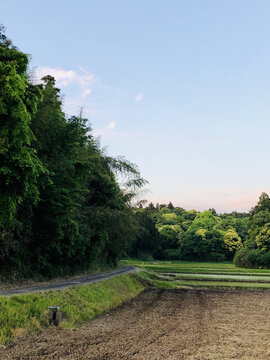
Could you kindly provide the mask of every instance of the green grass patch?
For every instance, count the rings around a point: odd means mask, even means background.
[[[253,269],[239,268],[235,266],[232,262],[199,262],[177,261],[151,261],[129,260],[122,260],[120,264],[127,265],[131,265],[136,266],[140,268],[156,272],[187,273],[222,274],[235,274],[242,275],[257,274],[261,276],[270,276],[270,269]]]
[[[47,312],[48,306],[53,305],[59,306],[61,310],[66,312],[67,318],[61,326],[68,328],[72,328],[79,324],[89,320],[97,316],[118,306],[134,297],[144,290],[143,284],[133,275],[122,275],[101,282],[89,285],[74,286],[65,290],[41,292],[34,293],[9,297],[0,297],[0,343],[6,343],[11,342],[14,338],[23,336],[30,332],[34,332],[48,327]]]

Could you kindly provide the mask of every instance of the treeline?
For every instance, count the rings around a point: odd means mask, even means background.
[[[240,267],[257,267],[270,268],[270,198],[266,193],[262,193],[256,206],[248,213],[240,213],[236,212],[221,214],[217,214],[215,210],[211,209],[201,212],[194,210],[187,211],[180,207],[174,207],[172,203],[154,206],[151,202],[148,206],[143,207],[142,202],[135,211],[141,229],[128,253],[129,256],[144,259],[184,260],[217,261],[233,260],[236,265]]]
[[[9,276],[13,273],[28,276],[38,273],[47,277],[71,273],[87,269],[94,263],[101,263],[115,265],[135,236],[136,221],[130,204],[136,190],[145,183],[135,165],[121,158],[111,158],[102,151],[98,142],[93,136],[87,120],[81,116],[66,117],[62,109],[62,103],[59,89],[55,87],[55,79],[49,75],[43,78],[41,84],[36,85],[31,82],[28,73],[28,56],[13,46],[1,27],[0,32],[0,274]],[[121,189],[116,179],[117,172],[126,179],[125,188]]]
[[[133,257],[178,260],[224,261],[233,259],[236,251],[242,247],[248,235],[249,221],[249,215],[245,213],[241,213],[233,212],[229,214],[224,214],[218,215],[214,209],[201,212],[194,210],[187,211],[180,207],[174,207],[171,202],[167,205],[153,205],[151,202],[148,206],[137,209],[136,213],[138,220],[141,225],[141,232],[137,237],[128,254]]]

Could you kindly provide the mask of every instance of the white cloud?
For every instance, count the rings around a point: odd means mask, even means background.
[[[110,129],[114,129],[116,125],[116,124],[113,120],[109,125]]]
[[[144,95],[144,93],[139,93],[141,94],[136,95],[135,100],[136,102],[141,101]]]
[[[92,89],[88,88],[87,88],[83,91],[82,96],[85,97],[90,94],[92,93]]]
[[[36,72],[37,77],[40,79],[44,76],[46,75],[50,75],[54,77],[58,86],[60,87],[64,87],[73,84],[79,85],[81,88],[88,91],[87,94],[91,93],[91,89],[88,87],[90,86],[95,82],[95,78],[94,75],[89,73],[84,69],[80,67],[81,73],[77,72],[73,70],[65,70],[61,68],[57,67],[58,68],[44,67],[37,67]]]

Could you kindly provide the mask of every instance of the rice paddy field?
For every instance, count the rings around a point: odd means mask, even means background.
[[[133,265],[138,267],[142,270],[146,270],[141,274],[145,278],[149,278],[155,282],[155,286],[160,287],[175,287],[177,288],[182,286],[199,287],[208,287],[261,288],[270,288],[270,269],[252,269],[238,268],[231,262],[218,263],[208,262],[167,261],[150,261],[122,260],[121,263],[127,265]]]

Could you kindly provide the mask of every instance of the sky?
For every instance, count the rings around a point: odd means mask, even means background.
[[[156,203],[166,203],[170,201],[176,206],[200,210],[215,208],[218,212],[231,211],[247,211],[256,204],[262,191],[270,192],[270,36],[270,2],[266,0],[79,0],[23,0],[0,1],[0,21],[6,28],[6,34],[20,50],[31,55],[31,67],[37,81],[48,73],[55,77],[63,95],[64,111],[69,115],[77,115],[82,107],[84,115],[91,123],[95,136],[100,136],[102,147],[106,147],[107,153],[114,156],[121,155],[138,165],[142,175],[150,183],[140,197]]]

